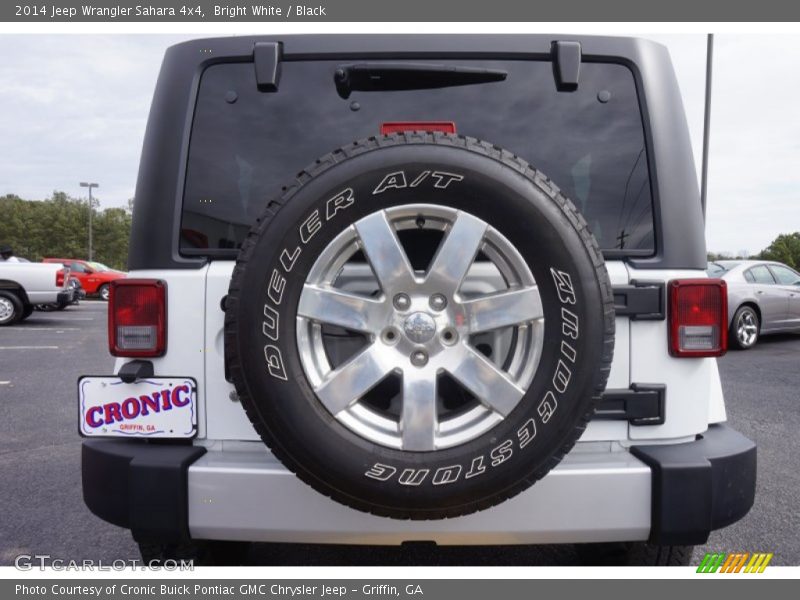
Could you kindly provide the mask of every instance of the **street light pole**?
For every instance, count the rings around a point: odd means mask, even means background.
[[[93,261],[93,251],[92,228],[92,214],[93,210],[92,189],[100,186],[96,183],[80,182],[80,187],[87,187],[89,191],[89,209],[88,252],[88,260]]]
[[[705,95],[703,139],[701,177],[701,204],[704,220],[706,215],[707,209],[708,161],[710,133],[711,105],[714,34],[707,34],[706,70]]]

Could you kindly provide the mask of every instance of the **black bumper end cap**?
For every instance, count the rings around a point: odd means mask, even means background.
[[[205,453],[206,449],[200,446],[146,443],[141,440],[85,440],[82,445],[82,485],[84,502],[95,515],[108,522],[131,530],[138,541],[176,542],[189,539],[187,482],[189,466]]]
[[[705,543],[711,531],[725,527],[739,520],[747,514],[754,503],[756,483],[757,459],[755,443],[726,425],[711,425],[696,441],[682,444],[638,446],[631,447],[631,453],[652,469],[652,517],[650,543],[662,545],[692,545]]]

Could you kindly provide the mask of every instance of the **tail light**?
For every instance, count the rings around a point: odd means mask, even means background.
[[[64,268],[56,272],[56,287],[61,288],[67,287],[65,284],[69,282],[69,278],[71,271],[68,266],[64,266]]]
[[[669,310],[670,352],[673,357],[710,357],[721,356],[727,351],[727,288],[724,280],[714,279],[687,279],[670,281],[668,286],[670,306]]]
[[[160,280],[146,279],[119,279],[111,282],[110,287],[108,318],[109,350],[112,355],[123,357],[153,357],[162,356],[166,350],[167,336],[166,283]]]
[[[417,121],[415,122],[386,122],[381,124],[380,129],[381,135],[386,135],[394,133],[401,133],[405,131],[426,131],[430,132],[437,131],[450,134],[456,134],[456,126],[454,122],[438,121]]]

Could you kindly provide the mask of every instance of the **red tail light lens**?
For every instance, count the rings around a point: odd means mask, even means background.
[[[65,272],[63,269],[56,272],[56,287],[60,288],[64,286],[65,278]]]
[[[167,334],[166,283],[160,280],[142,279],[118,279],[110,283],[109,309],[108,313],[109,341],[109,350],[112,355],[123,357],[161,357],[166,351]]]
[[[686,280],[674,280],[669,283],[669,301],[670,354],[677,357],[710,357],[721,356],[727,351],[727,288],[724,280],[714,279],[690,279]]]
[[[380,131],[381,135],[386,135],[394,133],[400,133],[406,131],[438,131],[451,134],[456,134],[456,126],[454,122],[432,121],[419,121],[417,122],[386,122],[381,124]]]

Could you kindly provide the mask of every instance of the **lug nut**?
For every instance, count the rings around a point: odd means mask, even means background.
[[[398,341],[399,335],[396,329],[392,327],[387,327],[382,333],[381,337],[384,343],[391,345]]]
[[[440,294],[433,294],[429,300],[429,304],[432,309],[436,311],[440,311],[444,309],[447,305],[447,300],[444,295]]]
[[[410,298],[407,294],[401,293],[394,296],[393,303],[395,309],[402,311],[408,310],[411,304]]]
[[[441,339],[444,344],[448,345],[452,345],[456,343],[458,339],[458,335],[457,331],[453,328],[447,328],[442,331],[441,335]]]
[[[422,367],[426,365],[428,361],[428,355],[423,351],[416,351],[411,354],[410,358],[412,365],[418,367]]]

